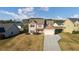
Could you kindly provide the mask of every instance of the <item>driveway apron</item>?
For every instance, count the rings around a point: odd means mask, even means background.
[[[47,51],[60,51],[61,50],[59,44],[58,43],[59,39],[60,39],[62,38],[58,35],[44,35],[44,49],[42,50]]]

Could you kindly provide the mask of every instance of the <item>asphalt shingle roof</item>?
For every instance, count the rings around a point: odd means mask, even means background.
[[[30,18],[29,21],[29,23],[34,22],[38,24],[44,24],[44,19],[42,18]]]
[[[7,23],[3,24],[0,24],[0,28],[2,28],[2,27],[6,30],[7,30],[13,25],[15,24],[13,23]]]
[[[46,19],[48,23],[49,22],[51,24],[57,23],[59,25],[63,24],[65,20],[60,20],[50,19]]]

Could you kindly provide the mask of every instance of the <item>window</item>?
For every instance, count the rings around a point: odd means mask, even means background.
[[[10,33],[13,34],[13,32]]]
[[[78,27],[79,25],[79,24],[76,24],[73,26]]]
[[[38,27],[42,27],[42,25],[38,25]]]
[[[0,27],[0,32],[5,32],[5,31],[4,27]]]
[[[34,27],[34,25],[30,25],[30,27]]]

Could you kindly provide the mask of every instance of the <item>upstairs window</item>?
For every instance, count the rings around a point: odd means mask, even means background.
[[[30,25],[30,27],[34,27],[34,25]]]
[[[79,24],[76,24],[73,26],[78,27],[79,25]]]
[[[42,25],[38,25],[38,27],[42,27]]]

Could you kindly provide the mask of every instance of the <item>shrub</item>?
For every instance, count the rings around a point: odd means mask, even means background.
[[[71,33],[75,34],[79,34],[79,31],[74,31]]]
[[[55,34],[58,34],[62,32],[62,29],[55,29]]]
[[[1,34],[0,35],[0,40],[4,39],[5,37],[5,35]]]

